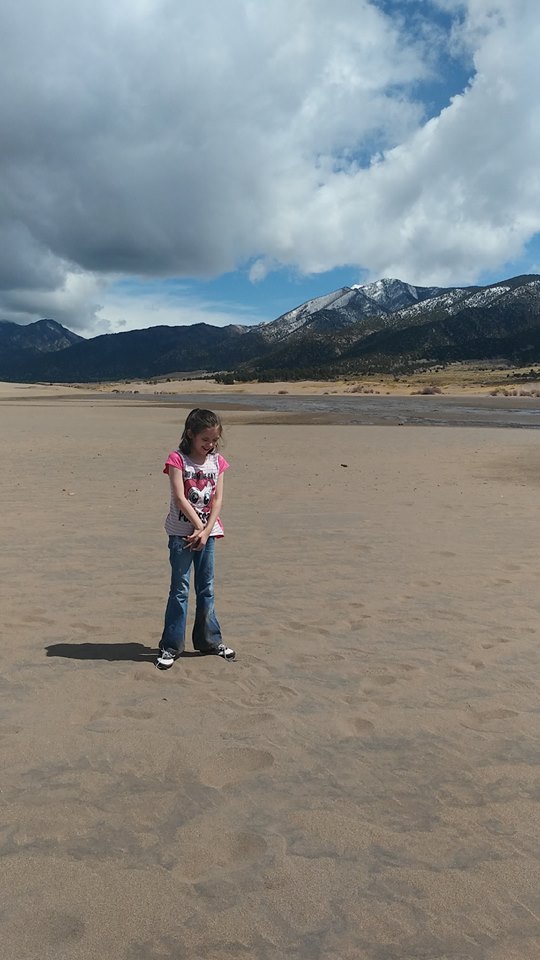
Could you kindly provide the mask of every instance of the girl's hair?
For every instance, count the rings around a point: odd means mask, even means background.
[[[206,409],[194,408],[187,416],[179,445],[179,451],[185,454],[191,453],[192,436],[196,436],[207,429],[218,428],[221,440],[222,428],[221,420],[218,415],[212,411]]]

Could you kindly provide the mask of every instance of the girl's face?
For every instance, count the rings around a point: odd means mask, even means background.
[[[207,456],[213,452],[221,435],[221,429],[218,427],[206,428],[201,432],[197,434],[193,434],[189,430],[188,435],[191,441],[191,454],[195,459],[204,460]]]

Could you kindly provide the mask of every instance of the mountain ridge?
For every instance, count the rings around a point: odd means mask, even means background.
[[[202,323],[186,326],[161,326],[84,338],[52,320],[39,320],[26,326],[0,320],[0,377],[6,380],[76,382],[144,378],[196,371],[226,374],[229,379],[264,379],[301,375],[325,377],[372,370],[387,371],[467,359],[481,360],[498,356],[513,361],[536,362],[540,356],[540,275],[522,275],[483,286],[421,287],[393,278],[345,287],[306,301],[270,322],[250,327],[235,323],[222,328]]]

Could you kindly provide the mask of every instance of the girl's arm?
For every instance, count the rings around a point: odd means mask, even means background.
[[[192,505],[185,496],[184,491],[184,484],[182,470],[169,464],[169,471],[170,483],[174,501],[176,506],[193,525],[197,531],[203,530],[204,526],[200,518]]]
[[[198,528],[190,535],[186,539],[192,550],[201,550],[207,542],[214,524],[218,517],[223,501],[224,473],[221,473],[217,479],[216,488],[211,510],[206,525],[202,529]]]

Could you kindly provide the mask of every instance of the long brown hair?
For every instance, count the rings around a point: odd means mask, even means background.
[[[208,429],[215,428],[219,429],[221,440],[222,430],[222,424],[218,415],[211,410],[199,408],[194,408],[188,415],[186,419],[183,431],[179,444],[179,451],[189,455],[191,451],[192,437],[197,435]]]

